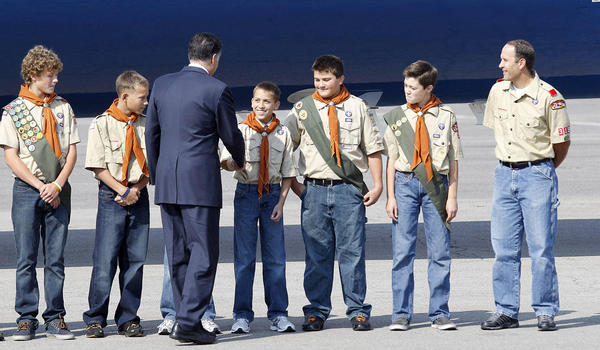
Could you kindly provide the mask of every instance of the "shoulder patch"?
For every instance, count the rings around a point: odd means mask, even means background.
[[[557,95],[557,91],[554,89],[552,89],[547,92],[549,92],[551,96],[555,96]]]
[[[562,100],[553,101],[555,102],[551,103],[550,108],[553,110],[557,110],[562,109],[566,107],[566,103],[565,101],[561,99]]]

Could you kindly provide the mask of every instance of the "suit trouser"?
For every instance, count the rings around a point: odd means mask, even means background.
[[[161,210],[166,249],[170,267],[171,277],[176,314],[176,320],[180,328],[188,331],[201,329],[201,319],[209,304],[212,293],[218,260],[219,250],[219,221],[220,209],[215,207],[209,207],[189,205],[161,204]]]

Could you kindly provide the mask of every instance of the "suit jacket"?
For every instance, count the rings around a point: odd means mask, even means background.
[[[222,208],[222,190],[218,152],[217,153],[219,137],[238,165],[244,164],[244,139],[238,128],[232,96],[226,84],[211,76],[201,68],[186,66],[181,71],[159,77],[153,86],[147,111],[146,128],[145,132],[150,183],[155,185],[155,204],[164,204],[195,205]]]

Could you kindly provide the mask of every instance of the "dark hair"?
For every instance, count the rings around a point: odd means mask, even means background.
[[[533,68],[535,61],[535,51],[532,45],[528,41],[520,39],[515,40],[507,41],[506,45],[514,46],[515,52],[516,62],[522,58],[526,60],[526,67],[532,77],[535,76],[535,71]]]
[[[279,88],[275,83],[268,81],[263,81],[256,85],[253,91],[253,95],[255,93],[257,89],[261,89],[266,91],[272,93],[273,97],[274,97],[275,101],[279,101],[281,93],[280,89]]]
[[[221,51],[222,47],[222,43],[214,34],[203,32],[194,35],[189,42],[188,51],[188,60],[197,60],[205,62],[210,60],[214,54],[218,55]]]
[[[325,55],[318,57],[315,61],[312,66],[312,71],[324,72],[328,72],[334,74],[337,78],[341,77],[344,73],[344,67],[342,59],[336,56],[332,55]]]
[[[428,62],[423,60],[419,60],[414,62],[408,66],[404,69],[403,74],[405,78],[416,78],[420,84],[425,88],[430,85],[434,86],[437,81],[438,72],[436,68]]]

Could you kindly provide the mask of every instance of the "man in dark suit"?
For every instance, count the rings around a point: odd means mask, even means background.
[[[244,140],[237,126],[232,95],[226,84],[212,77],[218,67],[222,45],[217,37],[209,33],[201,33],[193,36],[189,43],[188,56],[190,64],[178,72],[159,77],[154,83],[147,112],[146,139],[150,183],[155,185],[155,203],[160,205],[168,259],[170,264],[176,313],[176,324],[170,336],[176,340],[199,343],[214,343],[216,334],[202,329],[201,317],[208,306],[213,288],[219,252],[219,216],[222,205],[222,193],[217,150],[219,137],[239,167],[244,166]]]

